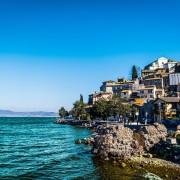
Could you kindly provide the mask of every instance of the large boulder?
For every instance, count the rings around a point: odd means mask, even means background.
[[[123,126],[124,125],[117,126],[115,125],[101,126],[96,130],[98,134],[98,135],[94,137],[94,142],[92,152],[96,154],[100,157],[102,158],[113,157],[118,157],[121,159],[125,160],[130,158],[133,156],[141,155],[145,152],[143,151],[148,151],[156,144],[160,141],[165,139],[167,134],[167,130],[164,125],[156,124],[152,125],[154,126],[145,126],[141,128],[138,132],[134,132],[130,129]]]
[[[141,143],[145,151],[149,151],[154,145],[161,141],[165,141],[166,139],[167,134],[167,130],[165,126],[161,124],[156,123],[152,126],[145,126],[140,129],[138,133],[140,134],[141,139]]]
[[[97,136],[96,136],[94,140],[95,140],[93,148],[93,152],[97,154],[97,156],[104,158],[111,157],[118,157],[121,159],[127,159],[133,156],[141,153],[142,148],[139,148],[139,145],[137,141],[135,140],[134,139],[133,132],[132,130],[121,125],[122,126],[109,125],[111,126],[103,127],[100,128],[96,131],[100,134]]]

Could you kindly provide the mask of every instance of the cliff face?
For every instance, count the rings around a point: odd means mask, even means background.
[[[98,135],[94,138],[95,141],[93,147],[93,153],[98,154],[96,155],[103,158],[114,157],[118,157],[121,159],[125,160],[130,158],[133,156],[140,155],[147,151],[161,140],[166,138],[167,132],[167,131],[164,125],[156,124],[152,126],[147,126],[140,129],[138,133],[133,132],[131,129],[127,128],[122,125],[120,126],[110,125],[106,127],[99,127],[97,130]]]

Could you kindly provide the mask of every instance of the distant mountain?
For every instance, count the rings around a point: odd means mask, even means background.
[[[0,110],[0,117],[57,117],[58,115],[58,113],[52,112],[37,111],[31,112],[16,112],[9,110]]]

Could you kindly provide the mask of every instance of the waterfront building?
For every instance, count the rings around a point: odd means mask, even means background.
[[[153,103],[153,107],[154,115],[155,122],[157,122],[161,123],[161,120],[164,119],[175,119],[175,118],[179,119],[180,109],[180,98],[178,97],[159,97],[161,98],[157,98]]]
[[[93,104],[100,99],[103,98],[108,100],[111,96],[112,98],[112,93],[110,92],[105,92],[99,91],[101,92],[96,92],[93,94],[89,95],[89,99],[88,102],[89,106],[91,104]]]
[[[111,92],[113,94],[118,95],[116,94],[121,94],[121,91],[128,89],[132,89],[132,86],[134,82],[132,81],[126,81],[126,79],[124,78],[118,78],[118,82],[117,82],[110,80],[103,82],[102,86],[100,87],[100,91],[105,92]]]

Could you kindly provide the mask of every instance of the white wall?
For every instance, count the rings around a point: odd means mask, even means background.
[[[180,73],[173,73],[175,74],[170,74],[169,78],[170,82],[170,85],[176,85],[180,84]]]

